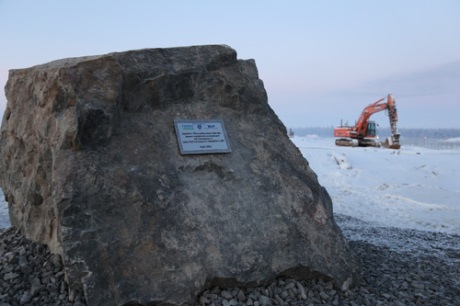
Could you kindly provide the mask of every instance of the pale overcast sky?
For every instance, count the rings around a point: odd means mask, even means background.
[[[240,59],[255,59],[260,77],[264,82],[270,104],[287,127],[328,126],[339,124],[341,119],[353,122],[367,104],[392,93],[397,100],[400,117],[400,127],[460,128],[460,38],[460,0],[357,0],[239,1],[181,0],[147,1],[85,0],[73,1],[51,0],[0,0],[0,84],[3,89],[10,69],[24,68],[62,58],[101,54],[136,49],[211,44],[226,44],[235,49]],[[2,89],[0,96],[0,115],[5,110],[6,100]],[[386,116],[379,114],[376,118],[382,126],[388,126]]]

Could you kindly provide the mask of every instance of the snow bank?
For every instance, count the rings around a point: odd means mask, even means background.
[[[295,137],[291,139],[309,162],[312,169],[317,173],[320,183],[326,187],[332,198],[335,213],[351,216],[376,226],[384,226],[460,234],[460,162],[460,150],[433,150],[417,147],[403,147],[399,150],[392,150],[381,148],[341,147],[334,146],[334,139],[327,138]]]

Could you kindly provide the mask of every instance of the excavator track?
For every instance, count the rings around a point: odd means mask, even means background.
[[[349,139],[341,138],[343,139],[337,139],[335,140],[335,144],[338,146],[348,146],[352,147],[354,146],[358,146],[358,144],[357,140]]]
[[[360,139],[359,142],[359,146],[364,147],[379,147],[381,146],[380,142],[374,139]]]

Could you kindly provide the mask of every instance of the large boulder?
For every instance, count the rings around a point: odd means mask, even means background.
[[[238,60],[235,51],[227,46],[214,45],[161,49],[149,49],[87,57],[64,59],[25,69],[11,70],[5,90],[8,102],[1,127],[0,148],[0,184],[8,200],[11,223],[29,238],[47,244],[53,252],[62,255],[70,290],[84,290],[88,305],[180,304],[193,302],[196,295],[210,286],[244,286],[261,284],[282,275],[300,279],[317,278],[332,279],[338,288],[347,288],[359,279],[357,263],[333,217],[331,199],[302,155],[289,139],[285,128],[267,103],[267,95],[253,60]],[[189,120],[223,120],[231,153],[181,154],[174,123],[176,119]]]

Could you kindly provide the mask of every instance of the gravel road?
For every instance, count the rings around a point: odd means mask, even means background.
[[[229,306],[242,305],[260,306],[265,305],[460,305],[460,235],[382,227],[376,227],[348,216],[336,215],[335,219],[348,239],[351,248],[361,261],[362,267],[362,283],[357,287],[344,292],[335,290],[331,282],[317,281],[299,281],[287,278],[280,278],[265,286],[252,288],[211,288],[203,292],[197,299],[195,304],[204,306],[219,305]],[[74,292],[69,294],[59,256],[50,254],[46,246],[28,241],[13,228],[0,230],[0,306],[35,305],[45,305],[82,306],[86,305],[82,293]]]

